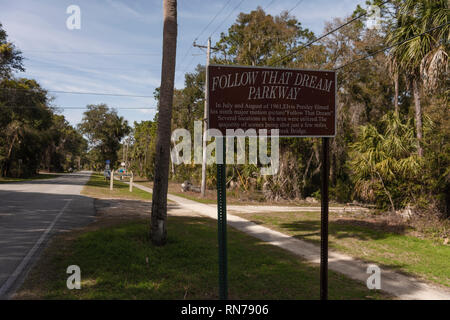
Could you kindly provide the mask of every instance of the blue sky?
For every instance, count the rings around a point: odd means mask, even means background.
[[[59,91],[70,91],[152,96],[155,88],[160,85],[162,40],[162,0],[41,0],[37,1],[25,0],[0,0],[0,21],[7,32],[11,41],[22,51],[25,59],[26,72],[17,76],[37,79],[45,89]],[[197,43],[204,45],[211,34],[213,44],[217,41],[221,32],[225,32],[235,20],[239,12],[248,12],[260,6],[273,15],[279,14],[282,10],[289,10],[303,25],[319,35],[323,32],[324,23],[335,17],[344,17],[352,12],[357,4],[364,4],[366,0],[302,0],[206,0],[178,0],[178,45],[177,50],[176,87],[183,88],[184,73],[193,71],[196,65],[205,63],[205,54],[201,49],[191,47],[193,40],[198,37]],[[125,117],[129,122],[154,119],[156,101],[152,98],[119,96],[79,95],[60,93],[51,93],[54,98],[53,104],[59,107],[84,107],[88,104],[106,103],[111,107],[117,107],[120,115]],[[65,10],[71,5],[78,5],[81,10],[81,30],[69,30],[66,26],[66,21],[69,16]],[[83,109],[66,109],[61,111],[72,125],[81,121]],[[205,31],[201,33],[219,11],[220,13]],[[119,108],[148,108],[143,110],[134,109],[128,110]]]

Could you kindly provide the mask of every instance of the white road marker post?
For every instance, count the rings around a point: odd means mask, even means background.
[[[114,175],[114,171],[115,170],[111,169],[110,180],[110,189],[112,192],[113,188],[113,183]]]
[[[129,191],[132,192],[133,188],[133,174],[131,171],[131,174],[129,186]]]

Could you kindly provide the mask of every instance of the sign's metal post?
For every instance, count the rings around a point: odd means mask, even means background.
[[[217,164],[217,190],[218,212],[218,234],[219,256],[219,298],[222,300],[226,300],[228,296],[227,262],[227,226],[226,203],[226,154],[225,137],[216,137],[216,140],[222,139],[223,153],[223,160],[222,164]],[[218,142],[216,145],[220,145]]]
[[[328,224],[329,202],[328,195],[329,173],[329,138],[325,136],[322,140],[322,177],[321,186],[321,230],[320,275],[320,300],[328,300]]]

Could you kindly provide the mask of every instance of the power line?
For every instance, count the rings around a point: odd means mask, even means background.
[[[49,90],[43,89],[44,91],[53,93],[68,94],[90,95],[109,96],[131,97],[144,98],[154,98],[153,96],[143,95],[123,94],[108,93],[92,92],[67,91],[53,90]],[[34,93],[38,92],[31,89],[21,88],[0,88],[0,90],[7,90],[22,91],[26,91]]]
[[[301,0],[297,2],[294,7],[292,7],[289,11],[288,9],[288,13],[289,13],[299,6],[304,0]]]
[[[232,0],[229,0],[225,5],[221,7],[221,8],[209,23],[203,29],[194,39],[193,41],[195,44],[195,42],[206,30],[218,16],[228,5],[231,1]],[[192,46],[190,46],[186,53],[183,57],[180,64],[181,66],[191,51],[192,50]],[[182,73],[183,75],[187,69],[192,61],[195,59],[193,58],[191,58],[191,60]]]
[[[35,62],[29,63],[25,65],[25,69],[35,69],[39,68],[52,69],[69,69],[82,72],[90,72],[100,70],[114,70],[138,72],[143,72],[160,71],[160,67],[152,65],[147,65],[124,67],[112,67],[104,66],[106,67],[98,66],[93,67],[91,66],[65,65],[50,65],[46,62],[41,62],[35,60]]]
[[[221,7],[221,8],[213,18],[194,39],[193,43],[194,42],[195,42],[206,30],[215,20],[218,16],[228,5],[231,1],[232,0],[229,0],[225,5]],[[193,47],[189,47],[189,49],[186,53],[182,60],[184,61],[187,56],[192,48]]]
[[[212,37],[213,34],[217,32],[217,31],[234,12],[240,7],[244,0],[241,0],[236,7],[234,7],[227,17],[223,20],[220,24],[209,36],[210,37]]]
[[[180,75],[181,75],[185,74],[187,70],[191,65],[192,62],[194,61],[195,57],[194,55],[189,62],[188,65],[187,63],[184,69]]]
[[[263,9],[264,10],[265,10],[273,4],[276,0],[273,0],[269,2]]]
[[[430,29],[418,35],[414,36],[411,37],[396,43],[392,45],[387,46],[372,53],[369,53],[362,57],[340,66],[334,69],[336,71],[354,63],[364,60],[381,52],[383,52],[396,46],[402,45],[403,44],[414,39],[422,36],[433,31],[446,26],[450,24],[450,22]]]
[[[82,51],[66,51],[36,50],[25,50],[21,52],[28,53],[26,52],[34,53],[55,54],[75,54],[96,55],[109,55],[130,56],[137,56],[141,55],[146,56],[159,56],[162,54],[160,53],[155,53],[157,52],[152,53],[148,52],[136,53],[129,52],[131,53],[121,52],[104,52]]]
[[[84,69],[105,70],[117,70],[150,71],[155,71],[160,70],[160,66],[150,65],[144,65],[125,67],[118,67],[100,66],[90,67],[92,66],[69,65],[62,65],[52,61],[48,60],[29,58],[25,58],[26,61],[28,61],[26,68],[38,68],[43,67],[48,68],[71,69],[82,71],[87,71]]]
[[[160,67],[152,69],[149,68],[153,66],[148,66],[130,67],[129,68],[123,67],[88,67],[84,66],[80,67],[76,66],[51,65],[42,65],[30,64],[27,66],[25,66],[25,69],[34,69],[38,68],[55,69],[71,69],[76,71],[85,72],[89,72],[99,70],[114,70],[138,72],[143,72],[160,71]]]
[[[280,62],[281,62],[287,58],[297,53],[301,50],[321,40],[331,34],[350,24],[368,14],[367,10],[366,12],[363,13],[354,18],[351,19],[345,23],[330,31],[322,35],[318,38],[317,38],[298,48],[293,50],[289,53],[277,60],[270,64],[273,65]],[[378,6],[381,6],[389,2],[390,2],[390,0],[386,0]]]
[[[45,107],[53,109],[68,109],[77,110],[75,109],[83,110],[88,108],[88,106],[82,107],[69,106],[69,107],[49,106],[20,106],[22,105],[17,106],[3,105],[0,104],[0,108],[4,107],[5,108],[24,108],[31,109],[36,108]],[[154,107],[111,107],[111,109],[130,110],[155,110],[158,108]]]
[[[219,15],[228,5],[232,0],[228,0],[226,4],[220,9],[214,17],[205,27],[195,39],[194,42],[198,39],[215,20]]]

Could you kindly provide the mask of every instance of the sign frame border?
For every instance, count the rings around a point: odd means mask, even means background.
[[[213,64],[209,64],[206,68],[206,77],[209,77],[209,67],[221,67],[244,68],[271,69],[293,71],[303,71],[326,72],[333,72],[335,76],[335,94],[334,127],[334,135],[307,135],[279,136],[279,138],[335,138],[337,133],[337,115],[338,111],[337,100],[337,74],[336,70],[320,69],[311,69],[289,68],[270,67],[260,66],[231,65]],[[208,130],[210,129],[209,124],[210,115],[209,111],[210,107],[210,99],[211,95],[209,91],[209,83],[206,89],[207,91],[208,89],[207,109],[206,125]],[[221,135],[224,137],[237,137],[233,136]],[[257,137],[260,135],[256,135]],[[206,84],[206,78],[205,81]]]

